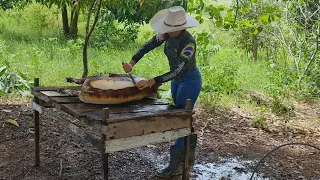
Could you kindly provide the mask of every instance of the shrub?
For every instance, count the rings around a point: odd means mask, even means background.
[[[0,67],[0,96],[2,96],[6,94],[12,93],[16,91],[23,96],[29,96],[31,95],[30,90],[31,84],[32,82],[27,81],[25,76],[21,73],[16,71],[14,71],[9,68],[11,66],[4,66]]]

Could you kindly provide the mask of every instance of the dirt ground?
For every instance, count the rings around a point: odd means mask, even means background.
[[[255,166],[263,156],[274,148],[285,143],[300,142],[320,147],[319,112],[319,107],[308,104],[300,104],[296,110],[296,115],[292,122],[285,125],[274,125],[267,128],[253,128],[251,124],[254,117],[249,114],[234,110],[229,113],[221,112],[208,113],[198,108],[195,115],[197,133],[199,137],[199,141],[196,152],[196,162],[191,174],[191,179],[249,179]],[[101,154],[96,148],[70,131],[59,120],[65,118],[72,118],[65,114],[49,108],[40,117],[40,152],[41,164],[39,168],[34,167],[34,142],[32,110],[27,103],[12,103],[1,102],[0,110],[0,180],[54,180],[58,179],[75,180],[86,180],[101,179]],[[293,146],[286,146],[276,151],[266,158],[258,169],[259,178],[255,175],[253,179],[301,179],[320,180],[320,152],[314,148],[298,145]],[[110,155],[110,174],[109,179],[124,180],[139,179],[156,179],[154,172],[164,167],[168,161],[168,153],[169,143],[163,143],[114,153]],[[247,162],[243,165],[227,168],[225,172],[215,170],[224,169],[220,165],[231,159],[235,159],[240,162]],[[8,119],[16,120],[19,126],[6,123]],[[182,177],[175,177],[170,179],[179,179]]]

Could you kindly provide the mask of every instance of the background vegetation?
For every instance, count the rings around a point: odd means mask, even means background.
[[[90,7],[93,14],[98,10],[98,1],[89,0],[83,1],[74,1],[70,4],[64,0],[36,1],[2,0],[0,14],[0,96],[6,97],[30,95],[29,90],[32,85],[33,78],[40,77],[41,86],[51,86],[70,85],[65,82],[65,77],[81,77],[83,72],[83,47],[86,35],[86,29],[88,25],[94,28],[88,47],[88,75],[104,75],[108,73],[123,73],[121,66],[121,61],[129,61],[137,49],[155,34],[148,23],[153,14],[161,9],[176,5],[182,5],[195,17],[201,22],[200,26],[189,30],[197,39],[198,52],[197,56],[198,64],[203,76],[203,87],[198,105],[209,111],[219,108],[240,108],[258,113],[265,112],[271,112],[283,116],[284,120],[293,115],[294,102],[298,100],[317,100],[320,94],[319,47],[320,25],[320,5],[318,0],[277,1],[261,0],[241,0],[225,1],[195,0],[183,1],[163,0],[103,1],[97,25],[92,26],[94,20],[89,18]],[[146,55],[135,68],[133,74],[150,78],[168,71],[167,60],[161,47]],[[162,86],[161,97],[170,99],[169,83]],[[65,18],[70,18],[66,25]],[[260,119],[265,119],[263,113]]]

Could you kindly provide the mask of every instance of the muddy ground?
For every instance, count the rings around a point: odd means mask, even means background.
[[[22,103],[15,104],[7,103],[1,103],[0,111],[0,180],[54,180],[58,179],[73,180],[87,180],[101,179],[101,154],[96,148],[70,131],[59,120],[65,118],[72,118],[53,109],[46,110],[40,117],[41,132],[40,139],[41,164],[40,168],[34,167],[34,140],[32,111],[28,104]],[[199,141],[196,154],[197,159],[191,174],[191,179],[249,179],[258,161],[268,152],[279,145],[292,142],[302,142],[320,147],[319,112],[318,107],[302,106],[297,114],[295,120],[300,128],[279,125],[266,128],[253,128],[251,124],[254,116],[234,110],[229,113],[215,112],[208,113],[198,108],[195,115],[197,132],[199,136]],[[286,146],[271,154],[261,165],[258,169],[258,176],[255,175],[253,179],[301,179],[320,180],[320,152],[314,148],[302,146]],[[110,155],[110,174],[109,179],[124,180],[139,179],[157,179],[153,173],[165,166],[168,160],[168,150],[170,143],[163,143],[114,153]],[[5,123],[8,119],[16,120],[20,127]],[[309,118],[309,114],[314,114],[313,118]],[[175,177],[174,180],[182,177]]]

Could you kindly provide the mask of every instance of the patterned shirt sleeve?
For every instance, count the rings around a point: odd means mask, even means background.
[[[132,58],[136,63],[147,53],[155,48],[159,46],[164,42],[166,38],[166,34],[157,34],[142,46],[139,49]]]
[[[157,85],[171,80],[175,78],[182,70],[191,59],[194,55],[196,49],[195,45],[196,44],[191,42],[187,44],[186,44],[184,48],[182,50],[179,57],[177,59],[178,64],[177,68],[160,76],[155,77],[154,79]]]

